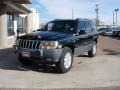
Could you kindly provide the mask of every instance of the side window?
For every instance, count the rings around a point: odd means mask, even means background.
[[[70,23],[66,23],[65,27],[66,31],[72,31],[73,33],[74,29],[74,25]]]
[[[85,22],[84,21],[80,21],[78,25],[78,32],[82,31],[80,30],[85,30],[86,29],[85,24]]]
[[[91,22],[92,28],[92,32],[96,32],[97,31],[96,26],[93,22]]]
[[[93,28],[90,22],[88,21],[87,20],[85,24],[86,28],[86,33],[91,33]]]
[[[47,26],[47,30],[49,31],[53,29],[51,28],[55,25],[53,23],[49,23]]]

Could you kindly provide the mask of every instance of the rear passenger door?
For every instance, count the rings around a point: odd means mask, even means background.
[[[95,29],[94,24],[93,26],[91,21],[87,21],[85,22],[86,30],[86,46],[85,51],[89,51],[92,47],[93,46],[93,42],[94,34],[93,34]]]
[[[76,56],[81,54],[85,52],[86,44],[86,30],[85,21],[79,21],[78,23],[77,32],[78,34],[75,38],[75,52]]]
[[[76,38],[75,47],[76,45],[76,51],[75,49],[76,52],[76,56],[78,53],[78,55],[88,51],[91,49],[92,45],[92,37],[93,39],[92,34],[93,28],[90,22],[88,21],[80,21],[78,24],[78,32],[79,34]]]

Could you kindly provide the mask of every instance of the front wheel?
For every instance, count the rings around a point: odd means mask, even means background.
[[[97,51],[97,44],[94,44],[91,50],[89,51],[88,52],[88,56],[90,57],[94,57],[96,55]]]
[[[57,70],[59,73],[63,73],[67,72],[71,69],[73,61],[73,54],[70,48],[66,47],[65,47],[62,54],[60,59],[58,63],[56,65]]]

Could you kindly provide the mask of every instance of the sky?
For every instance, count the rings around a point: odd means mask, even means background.
[[[120,8],[120,0],[32,0],[32,5],[29,5],[29,7],[32,7],[36,9],[40,14],[40,20],[41,22],[48,21],[55,19],[71,19],[72,17],[72,9],[73,7],[74,14],[74,18],[87,18],[94,19],[96,18],[95,9],[95,5],[98,4],[99,6],[99,16],[100,20],[106,24],[112,24],[113,20],[113,10],[117,8]],[[118,13],[118,24],[120,24],[120,10]]]

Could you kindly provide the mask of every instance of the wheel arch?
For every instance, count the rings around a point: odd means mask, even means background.
[[[98,42],[98,36],[96,36],[93,38],[93,42],[94,40],[97,44]]]
[[[73,54],[75,53],[75,44],[74,43],[70,43],[63,46],[66,47],[67,47],[71,49]]]

